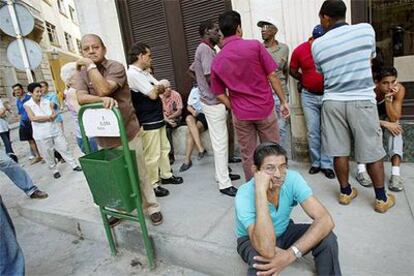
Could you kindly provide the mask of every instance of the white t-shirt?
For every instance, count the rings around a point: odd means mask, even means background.
[[[32,122],[33,136],[34,140],[40,140],[52,137],[59,136],[60,129],[55,121],[53,122]],[[23,105],[29,107],[35,116],[50,116],[52,113],[52,109],[50,105],[50,101],[42,97],[39,104],[36,104],[32,98]]]
[[[8,123],[6,119],[6,115],[2,116],[4,117],[0,117],[0,133],[9,131],[9,127]],[[4,105],[2,100],[0,98],[0,109],[5,109]]]
[[[127,74],[128,84],[131,90],[138,92],[138,91],[144,94],[144,95],[148,95],[153,89],[155,84],[157,86],[159,82],[148,72],[141,69],[136,66],[132,65],[130,65],[127,71]]]

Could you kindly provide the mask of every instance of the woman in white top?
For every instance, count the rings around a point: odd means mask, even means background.
[[[53,177],[58,178],[61,176],[56,167],[54,156],[54,150],[58,151],[66,162],[71,165],[74,171],[83,171],[77,164],[72,154],[69,149],[68,145],[61,129],[55,121],[57,115],[54,111],[53,104],[42,96],[41,85],[38,83],[32,83],[28,85],[28,89],[32,94],[32,98],[23,105],[32,123],[33,133],[33,137],[35,140],[43,157],[46,161],[50,169],[54,170]]]
[[[5,105],[1,99],[0,100],[0,136],[3,142],[5,149],[6,152],[9,156],[11,158],[16,162],[18,162],[17,156],[15,154],[12,148],[12,144],[10,138],[10,131],[8,123],[6,117],[7,119],[7,113],[10,112],[10,107],[7,102]]]

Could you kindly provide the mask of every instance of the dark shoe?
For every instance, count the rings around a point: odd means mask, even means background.
[[[204,158],[207,154],[207,151],[205,150],[202,152],[198,153],[198,158],[196,159],[200,160]]]
[[[151,213],[150,218],[151,222],[154,226],[159,225],[163,222],[163,217],[161,212],[157,212],[152,214]]]
[[[169,195],[169,191],[166,189],[160,186],[156,187],[158,188],[154,188],[154,192],[156,196],[157,197],[164,197]]]
[[[15,162],[18,163],[18,159],[16,155],[14,153],[10,153],[8,154],[11,159]]]
[[[234,174],[229,174],[229,179],[230,177],[231,181],[239,180],[241,178],[240,175]]]
[[[55,172],[53,175],[54,178],[56,179],[61,177],[61,174],[59,172]]]
[[[312,166],[309,171],[309,174],[315,174],[320,172],[321,171],[320,167],[314,167]]]
[[[335,174],[333,170],[331,169],[321,169],[321,170],[325,175],[326,177],[330,179],[334,179],[335,178]]]
[[[77,171],[78,172],[82,171],[82,168],[79,166],[75,166],[77,167],[73,168],[73,171]]]
[[[233,187],[235,186],[231,186],[229,187],[224,189],[220,189],[220,192],[226,195],[233,197],[235,196],[237,192],[237,188]]]
[[[229,173],[233,172],[232,171],[232,170],[229,166],[228,169]]]
[[[108,220],[109,224],[110,227],[114,227],[118,225],[119,223],[120,225],[121,219],[114,217],[110,216]]]
[[[188,164],[184,163],[182,164],[179,170],[179,172],[183,172],[189,169],[192,165],[192,161],[190,160]]]
[[[30,196],[31,199],[44,199],[48,197],[48,194],[42,191],[38,190],[34,191]]]
[[[237,157],[233,157],[229,158],[228,162],[231,163],[239,163],[243,160],[241,158]]]
[[[161,184],[173,184],[177,185],[178,184],[182,184],[183,182],[183,178],[181,177],[177,177],[173,175],[173,176],[167,179],[161,179]]]

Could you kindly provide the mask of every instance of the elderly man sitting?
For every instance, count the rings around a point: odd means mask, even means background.
[[[177,91],[171,89],[171,83],[165,79],[160,81],[160,84],[165,87],[165,91],[160,97],[162,101],[164,117],[166,124],[166,129],[167,137],[170,143],[171,148],[169,154],[170,164],[174,163],[175,159],[174,154],[173,139],[172,134],[174,130],[179,127],[182,113],[183,105],[182,101],[181,96]]]

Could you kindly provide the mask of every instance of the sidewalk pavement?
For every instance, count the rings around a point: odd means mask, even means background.
[[[220,194],[214,179],[214,167],[212,155],[200,161],[193,159],[193,168],[179,175],[184,178],[184,185],[166,185],[171,193],[168,197],[159,198],[164,216],[164,224],[154,227],[147,220],[147,225],[155,245],[157,259],[179,266],[185,267],[211,275],[245,275],[247,268],[236,252],[236,240],[234,232],[234,217],[233,198]],[[414,270],[414,241],[412,237],[414,232],[414,163],[404,163],[401,170],[405,180],[405,191],[396,194],[397,205],[385,214],[374,213],[374,193],[372,188],[364,188],[351,179],[360,192],[358,196],[348,207],[337,204],[338,183],[336,179],[332,180],[325,178],[323,174],[311,175],[307,173],[309,164],[289,161],[289,168],[300,172],[308,182],[317,198],[325,205],[332,215],[336,226],[334,231],[338,237],[341,267],[344,275],[412,275]],[[5,175],[0,175],[0,191],[7,206],[14,212],[18,212],[26,218],[59,230],[71,233],[86,239],[106,242],[103,225],[97,208],[93,203],[86,181],[82,173],[73,172],[67,164],[59,165],[63,176],[56,181],[43,163],[30,166],[25,153],[28,149],[28,145],[15,142],[14,146],[23,164],[38,186],[49,193],[49,198],[45,200],[31,200],[6,180]],[[138,224],[123,222],[116,228],[115,235],[120,247],[144,252]],[[314,270],[310,254],[285,270],[283,275],[312,275]],[[71,122],[65,119],[65,133],[77,156],[81,155],[75,145]],[[293,213],[293,218],[297,223],[310,221],[299,206]],[[241,164],[232,165],[233,172],[242,174]],[[173,167],[174,172],[178,172],[182,158],[179,157]],[[387,162],[386,167],[387,176],[391,166]],[[235,182],[236,187],[244,183],[240,180]],[[14,132],[14,141],[18,140]],[[109,257],[110,251],[108,246],[107,252]]]

